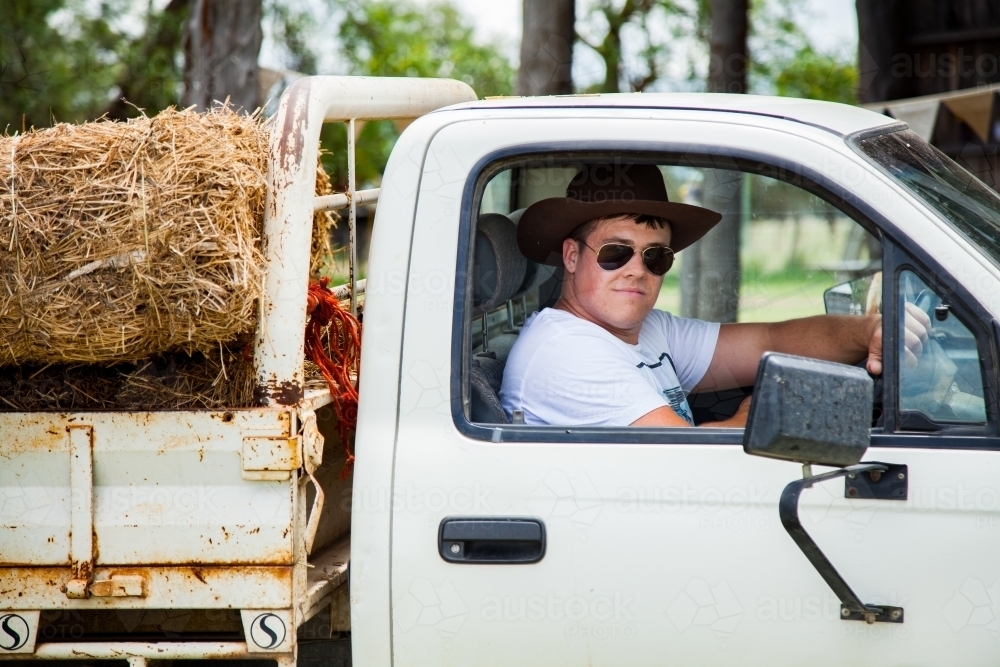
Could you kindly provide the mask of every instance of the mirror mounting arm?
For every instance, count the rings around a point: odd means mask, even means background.
[[[833,471],[793,481],[786,486],[781,495],[779,505],[779,513],[782,524],[799,548],[841,601],[841,618],[845,620],[863,620],[870,624],[875,622],[904,623],[903,608],[897,607],[868,605],[862,602],[803,527],[798,514],[798,505],[800,496],[803,490],[817,483],[870,471],[884,472],[888,469],[885,464],[868,463],[849,466]]]

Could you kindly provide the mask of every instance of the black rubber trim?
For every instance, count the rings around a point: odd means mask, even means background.
[[[451,400],[453,422],[460,433],[473,439],[501,443],[685,444],[723,445],[742,444],[742,429],[580,428],[472,424],[466,417],[469,349],[465,345],[472,324],[467,315],[471,300],[469,276],[472,261],[471,234],[473,212],[478,210],[488,176],[531,158],[557,158],[560,162],[586,159],[614,153],[616,159],[665,164],[676,163],[694,166],[711,166],[726,160],[726,167],[767,176],[797,185],[835,206],[871,232],[896,245],[938,277],[938,282],[950,284],[952,293],[982,322],[992,324],[993,316],[927,253],[908,238],[902,229],[852,192],[813,169],[782,157],[759,152],[676,142],[650,142],[573,141],[536,143],[503,148],[484,155],[470,170],[463,192],[460,213],[452,331]],[[872,446],[919,448],[977,449],[1000,450],[1000,438],[954,435],[940,432],[935,434],[873,433]],[[875,134],[900,131],[902,123],[870,130]],[[988,404],[991,421],[995,423],[996,400]],[[991,345],[992,368],[996,366],[997,353]]]

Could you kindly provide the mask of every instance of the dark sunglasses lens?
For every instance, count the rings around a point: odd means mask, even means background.
[[[647,269],[653,274],[657,276],[662,276],[669,271],[673,264],[674,256],[671,249],[663,247],[650,247],[643,250],[643,261]]]
[[[631,259],[634,254],[634,249],[630,246],[618,244],[609,244],[601,247],[597,255],[597,262],[602,269],[609,271],[616,270],[626,265]]]

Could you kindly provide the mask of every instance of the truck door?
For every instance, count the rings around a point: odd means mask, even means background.
[[[585,664],[842,665],[850,662],[893,665],[979,664],[993,659],[1000,619],[1000,481],[994,393],[995,353],[989,316],[955,278],[969,260],[955,240],[880,175],[820,132],[769,120],[761,127],[702,121],[696,113],[672,112],[644,119],[619,110],[601,118],[551,117],[455,123],[436,134],[423,164],[408,275],[391,527],[392,636],[394,664]],[[476,230],[516,219],[519,208],[544,197],[560,195],[582,154],[621,156],[624,145],[633,158],[659,164],[671,197],[714,206],[746,227],[744,242],[760,254],[741,274],[741,318],[775,320],[845,308],[847,312],[884,312],[885,370],[868,459],[906,465],[906,500],[861,499],[844,480],[816,485],[801,497],[801,522],[864,602],[905,609],[904,623],[874,623],[842,619],[841,603],[782,527],[777,505],[784,486],[801,476],[799,465],[746,456],[740,429],[646,429],[506,424],[488,390],[527,313],[553,303],[559,275],[532,265],[511,295],[498,287],[505,280],[475,263],[505,261],[497,244]],[[939,317],[930,336],[940,350],[911,368],[901,345],[907,303]],[[688,397],[701,418],[724,414],[733,396]],[[684,306],[678,280],[668,274],[658,307],[677,312]],[[768,266],[768,258],[783,253],[795,261]],[[826,234],[812,246],[801,240],[810,233]]]

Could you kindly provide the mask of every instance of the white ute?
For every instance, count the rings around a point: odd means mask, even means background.
[[[339,606],[349,585],[352,661],[357,666],[495,665],[993,665],[1000,622],[1000,349],[1000,198],[890,117],[847,106],[780,98],[686,94],[611,95],[472,101],[471,90],[456,82],[313,77],[296,82],[281,100],[272,146],[266,234],[267,286],[255,355],[264,406],[226,412],[0,414],[0,658],[73,659],[268,658],[294,662],[297,629],[327,605]],[[816,312],[883,313],[885,373],[874,386],[862,371],[822,364],[804,369],[773,355],[760,377],[749,429],[610,428],[525,425],[499,408],[497,380],[521,323],[558,294],[558,273],[516,255],[509,241],[521,209],[543,197],[561,196],[579,165],[595,159],[658,164],[673,196],[682,182],[701,184],[683,191],[734,220],[746,210],[739,186],[753,173],[755,185],[816,206],[867,240],[868,256],[840,266]],[[326,394],[302,393],[302,348],[316,151],[320,122],[419,116],[397,140],[382,181],[367,270],[355,474],[343,483]],[[59,610],[186,610],[198,619],[172,639],[104,641],[46,635],[45,616]],[[931,337],[916,365],[901,354],[901,313],[915,306],[933,320]],[[212,610],[240,612],[236,637],[211,640]],[[824,420],[829,436],[804,455],[795,450],[810,419]],[[762,409],[825,393],[844,397],[834,412],[814,399],[793,413]],[[694,410],[724,411],[729,396],[690,396]],[[354,191],[353,184],[337,206],[376,196]]]

